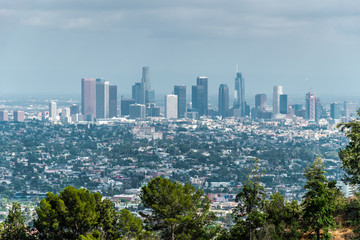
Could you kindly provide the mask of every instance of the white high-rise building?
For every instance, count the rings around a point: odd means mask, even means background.
[[[177,105],[178,101],[178,97],[179,96],[170,94],[165,96],[165,118],[170,119],[178,118],[178,107]]]
[[[283,89],[282,86],[274,86],[273,89],[273,114],[275,118],[280,112],[280,95],[284,94],[283,93]]]
[[[49,104],[49,115],[50,121],[57,121],[57,106],[56,102],[52,101]]]

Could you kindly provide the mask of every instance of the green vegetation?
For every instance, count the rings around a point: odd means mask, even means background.
[[[149,184],[141,189],[140,197],[145,207],[150,209],[150,213],[142,212],[141,214],[145,219],[146,226],[151,230],[155,232],[158,232],[162,239],[169,239],[173,240],[178,239],[212,239],[215,233],[211,227],[210,227],[215,219],[215,215],[209,211],[210,205],[210,201],[200,190],[196,190],[193,186],[186,182],[185,185],[162,178],[155,178],[149,182]]]
[[[308,179],[304,189],[308,190],[303,199],[302,205],[303,209],[302,217],[303,219],[303,229],[306,231],[310,230],[315,231],[317,239],[320,239],[320,230],[323,229],[323,234],[325,239],[330,239],[331,235],[328,233],[329,228],[334,228],[336,223],[334,219],[335,205],[335,194],[336,190],[335,186],[335,182],[329,182],[325,177],[324,165],[321,159],[317,158],[306,170],[304,175]]]

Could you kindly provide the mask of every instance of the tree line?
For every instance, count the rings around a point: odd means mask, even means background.
[[[317,158],[303,172],[307,180],[305,186],[306,192],[300,203],[296,201],[286,202],[284,196],[277,192],[268,197],[264,187],[261,183],[261,172],[257,160],[236,197],[237,206],[233,210],[233,224],[228,228],[222,227],[215,215],[210,209],[210,201],[202,190],[198,190],[188,183],[184,184],[164,178],[154,178],[145,186],[141,187],[140,198],[145,210],[140,211],[138,216],[125,209],[118,212],[110,200],[105,199],[98,193],[92,193],[86,189],[76,189],[71,186],[65,188],[60,194],[48,193],[36,208],[33,220],[31,225],[25,224],[25,218],[19,203],[14,202],[5,221],[0,226],[0,239],[6,239],[30,240],[34,239],[47,240],[100,240],[133,239],[169,239],[173,240],[182,239],[216,239],[220,240],[241,239],[299,239],[304,238],[331,239],[331,230],[337,227],[350,226],[353,230],[353,237],[360,239],[360,198],[358,193],[354,198],[346,199],[337,187],[335,181],[330,181],[326,178],[324,164],[321,158]],[[345,148],[340,150],[339,155],[346,173],[345,180],[349,183],[358,185],[360,181],[360,122],[355,120],[348,123],[343,123],[338,126],[350,140]]]

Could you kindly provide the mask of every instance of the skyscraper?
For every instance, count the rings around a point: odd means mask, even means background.
[[[149,68],[150,67],[146,66],[142,68],[141,90],[140,93],[140,102],[141,104],[154,103],[155,101],[155,94],[154,90],[151,90],[151,84],[150,79]]]
[[[178,117],[178,107],[177,109],[178,103],[178,97],[179,96],[170,94],[165,96],[165,118],[170,119],[174,119]]]
[[[57,106],[56,102],[52,101],[49,104],[49,117],[51,121],[57,121]]]
[[[192,108],[197,111],[199,116],[207,115],[208,113],[208,78],[206,77],[198,77],[197,80],[197,84],[196,86],[192,86]]]
[[[227,116],[229,111],[229,89],[227,85],[228,84],[221,84],[219,88],[218,105],[219,116],[220,114],[223,118]]]
[[[351,102],[345,101],[344,102],[344,115],[345,117],[349,117],[356,114],[357,108],[356,109],[356,104]]]
[[[17,111],[13,111],[14,121],[17,122],[23,122],[25,118],[25,114],[24,111],[15,110]]]
[[[280,114],[288,114],[288,107],[289,109],[288,102],[288,95],[286,94],[281,94],[279,98],[280,100],[280,108],[279,110]]]
[[[267,104],[267,98],[266,94],[256,94],[255,97],[255,108],[261,108],[265,109]]]
[[[96,79],[96,118],[108,118],[109,116],[109,82],[103,79]]]
[[[282,86],[274,86],[273,89],[273,114],[275,118],[276,116],[276,115],[280,113],[280,95],[284,94],[283,93],[283,89]]]
[[[330,117],[333,119],[340,119],[341,117],[341,104],[339,103],[332,103],[330,106]]]
[[[6,121],[6,123],[9,119],[8,118],[8,111],[4,109],[5,110],[0,110],[0,120],[1,122]]]
[[[186,107],[186,86],[174,86],[174,94],[178,96],[178,118],[183,118],[185,117]]]
[[[118,116],[118,112],[117,110],[118,106],[117,97],[117,85],[109,85],[109,118],[115,117]]]
[[[135,100],[133,99],[121,99],[121,116],[125,116],[130,114],[129,112],[129,108],[131,104],[135,104]]]
[[[83,115],[87,118],[90,116],[90,118],[92,118],[96,117],[96,79],[87,79],[83,78],[82,80],[81,95],[82,93],[81,104],[81,110]]]
[[[310,92],[306,94],[305,103],[305,118],[310,121],[315,121],[315,111],[316,107],[315,102],[315,95],[312,93]]]
[[[132,87],[132,99],[134,99],[136,103],[140,103],[141,101],[141,88],[142,90],[141,83],[139,82],[137,83],[135,83]]]
[[[70,115],[74,115],[79,114],[79,106],[76,104],[72,104],[70,107]]]
[[[234,108],[239,108],[240,110],[240,116],[243,117],[246,115],[245,110],[246,112],[245,93],[245,80],[243,77],[241,72],[237,72],[236,74],[235,83],[235,89],[234,104]]]

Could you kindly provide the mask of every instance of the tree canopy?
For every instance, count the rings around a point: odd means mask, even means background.
[[[330,228],[334,228],[336,224],[334,219],[335,205],[335,192],[336,194],[335,182],[329,182],[325,176],[324,165],[323,161],[318,157],[310,166],[306,168],[304,175],[307,179],[306,185],[304,187],[307,191],[303,198],[302,206],[303,208],[303,216],[302,214],[304,230],[306,231],[308,230],[315,231],[316,235],[316,239],[321,239],[320,230],[323,230],[323,237],[326,239],[332,238],[328,231]]]
[[[357,120],[353,120],[347,123],[341,123],[337,126],[340,130],[344,132],[349,141],[345,148],[339,150],[339,157],[342,162],[342,168],[346,171],[345,180],[352,184],[360,184],[360,122],[358,118]],[[359,108],[358,113],[360,117],[360,110]]]
[[[162,239],[169,239],[173,240],[178,239],[211,239],[210,235],[214,233],[208,228],[215,219],[215,215],[209,211],[210,205],[210,200],[205,196],[201,190],[196,190],[191,184],[187,183],[183,185],[177,182],[173,182],[167,179],[158,177],[151,180],[147,186],[142,187],[140,195],[142,202],[147,209],[140,214],[145,218],[145,223],[148,228],[153,231],[158,232]]]

